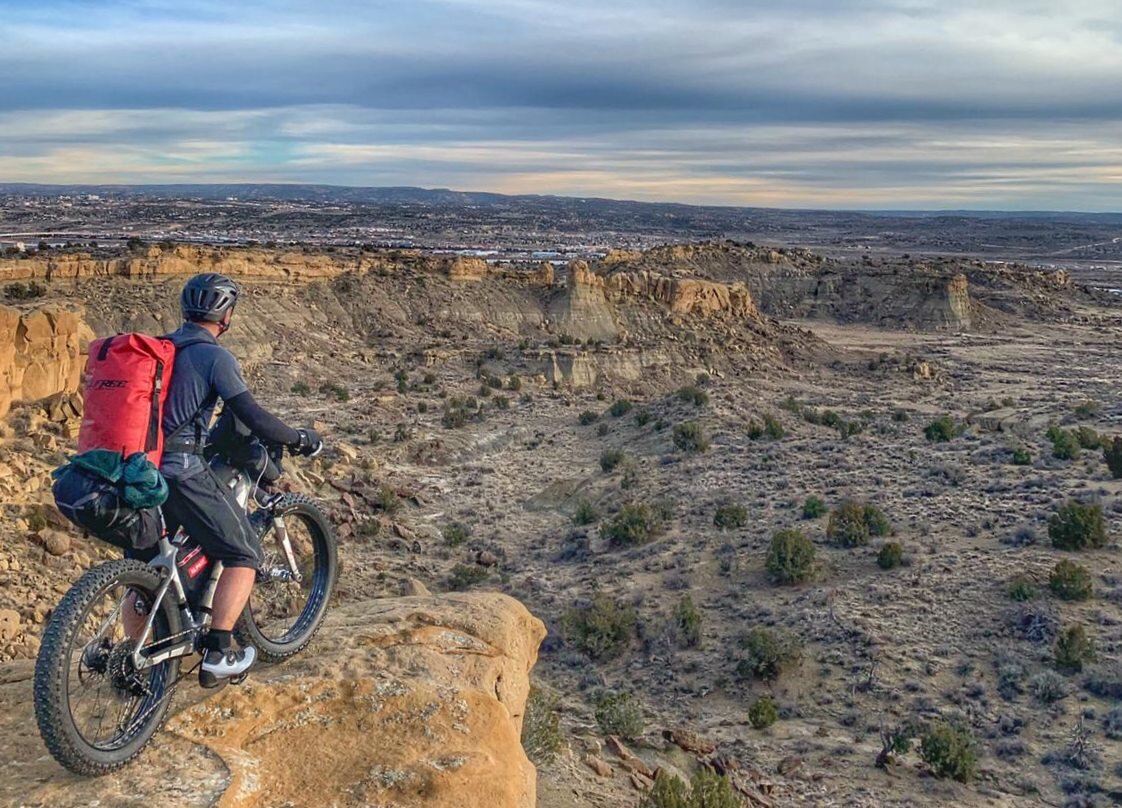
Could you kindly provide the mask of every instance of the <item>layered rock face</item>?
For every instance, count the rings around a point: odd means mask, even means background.
[[[614,305],[631,301],[645,301],[657,304],[675,315],[691,315],[706,317],[726,315],[736,318],[759,318],[759,314],[748,288],[742,283],[728,283],[692,278],[677,277],[650,270],[620,271],[605,275],[596,274],[583,260],[570,264],[566,292],[554,302],[551,312],[558,331],[580,340],[612,340],[621,333]]]
[[[60,393],[70,393],[78,390],[84,363],[85,349],[93,335],[78,313],[52,304],[23,313],[13,308],[0,306],[0,416],[7,414],[13,402],[38,400]]]
[[[593,340],[614,341],[619,333],[613,310],[606,297],[604,279],[592,272],[587,263],[578,260],[569,266],[567,285],[563,294],[556,299],[550,307],[550,315],[558,332],[581,341]]]
[[[728,314],[737,317],[758,317],[759,313],[746,286],[740,283],[727,284],[704,280],[675,278],[647,271],[632,273],[620,273],[609,276],[607,280],[608,287],[619,296],[643,297],[665,305],[675,314],[692,314],[702,316]]]
[[[148,248],[143,255],[111,258],[96,258],[84,253],[51,254],[22,260],[5,262],[0,277],[6,280],[37,280],[74,279],[115,276],[136,278],[195,274],[201,272],[216,272],[231,276],[271,277],[298,280],[311,280],[335,277],[348,268],[329,255],[247,249],[229,250],[215,248],[180,245],[167,249],[156,246]],[[377,258],[358,262],[364,269],[378,264]]]
[[[522,716],[529,690],[529,675],[546,630],[518,601],[502,595],[481,593],[403,598],[349,604],[331,613],[320,637],[308,652],[285,664],[256,670],[245,685],[228,688],[180,712],[156,742],[157,749],[131,768],[95,781],[64,777],[34,738],[13,748],[13,776],[0,785],[0,803],[61,806],[116,804],[121,797],[160,801],[175,793],[177,803],[243,808],[285,805],[388,806],[427,808],[533,808],[536,800],[536,772],[520,745]],[[34,734],[29,681],[0,685],[4,737],[14,737],[21,720]],[[191,686],[187,695],[203,695]]]

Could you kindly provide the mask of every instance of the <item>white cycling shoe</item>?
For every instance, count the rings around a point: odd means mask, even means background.
[[[204,656],[199,675],[200,685],[206,688],[214,687],[225,681],[243,677],[256,662],[257,655],[255,647],[250,646],[237,650],[224,651],[210,650]]]

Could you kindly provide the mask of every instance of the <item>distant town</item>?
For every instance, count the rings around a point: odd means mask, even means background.
[[[493,262],[566,262],[574,258],[598,258],[613,250],[643,249],[669,242],[730,239],[780,245],[804,246],[835,257],[921,255],[969,255],[1043,265],[1109,269],[1122,266],[1122,214],[941,212],[842,212],[694,206],[546,196],[517,196],[408,188],[354,188],[292,185],[56,186],[0,184],[0,249],[12,255],[46,249],[118,250],[131,240],[219,245],[404,249],[475,256]]]

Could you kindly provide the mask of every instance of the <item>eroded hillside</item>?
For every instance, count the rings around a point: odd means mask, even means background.
[[[136,256],[119,261],[5,262],[0,272],[45,284],[42,304],[75,310],[97,334],[127,328],[159,333],[173,327],[180,272],[214,268],[243,278],[247,293],[229,337],[259,397],[296,422],[314,421],[330,436],[327,456],[294,470],[295,485],[328,503],[343,543],[340,609],[316,648],[330,664],[341,636],[390,609],[403,589],[500,590],[520,599],[549,629],[535,674],[533,749],[541,806],[636,805],[657,769],[687,777],[701,764],[727,774],[747,805],[1062,804],[1068,794],[1106,805],[1120,790],[1119,695],[1118,489],[1097,448],[1055,458],[1048,425],[1110,434],[1116,419],[1118,311],[1060,279],[983,266],[837,268],[808,254],[710,245],[612,257],[596,267],[497,267],[475,260],[360,254],[282,255],[249,249]],[[10,658],[3,700],[20,701],[40,625],[68,581],[108,551],[64,531],[46,504],[45,475],[67,452],[76,406],[69,381],[55,400],[15,406],[5,429],[0,485],[9,514],[0,561],[0,652]],[[311,658],[254,675],[252,689],[222,696],[237,715],[228,727],[211,701],[182,713],[165,744],[214,784],[207,801],[229,788],[243,754],[271,755],[261,722],[239,717],[260,695],[264,723],[285,699],[312,701],[301,683],[323,669]],[[880,771],[881,731],[942,721],[970,728],[979,756],[970,784],[934,777],[915,746]],[[1048,520],[1071,498],[1102,502],[1108,542],[1074,554],[1051,547]],[[408,798],[410,790],[372,792],[374,766],[386,768],[376,745],[345,759],[346,777],[314,785],[346,795],[339,803]],[[800,530],[815,551],[806,579],[779,586],[765,563],[774,534]],[[849,546],[828,528],[828,514],[848,499],[870,504],[884,517]],[[343,677],[360,683],[382,672],[406,682],[408,643],[371,641],[371,663]],[[1099,659],[1077,671],[1056,668],[1056,637],[1077,623],[1093,638]],[[1095,597],[1067,602],[1050,593],[1048,576],[1061,558],[1088,568]],[[31,770],[44,805],[67,787],[42,760]],[[760,636],[785,649],[773,671],[759,666]],[[1027,575],[1033,598],[1016,602],[1007,594],[1016,575]],[[888,544],[899,544],[902,566],[877,566]],[[770,697],[778,720],[762,729],[763,696]],[[1075,729],[1093,754],[1071,756]],[[123,774],[105,799],[138,783]],[[38,750],[26,727],[18,746]]]

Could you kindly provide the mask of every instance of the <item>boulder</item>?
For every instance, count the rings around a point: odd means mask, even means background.
[[[180,804],[249,808],[272,806],[352,806],[533,808],[536,798],[536,771],[521,748],[520,735],[531,670],[545,632],[543,624],[514,599],[491,592],[378,600],[349,604],[332,612],[313,647],[284,664],[257,668],[246,682],[211,695],[181,685],[180,694],[196,701],[171,719],[143,761],[114,774],[91,780],[67,775],[43,751],[36,737],[11,746],[11,775],[0,784],[0,804],[74,806],[160,803],[173,793]],[[22,738],[33,721],[30,677],[0,683],[0,735]]]
[[[11,609],[4,609],[0,611],[0,642],[6,642],[13,639],[19,635],[21,631],[21,619],[19,613]]]

